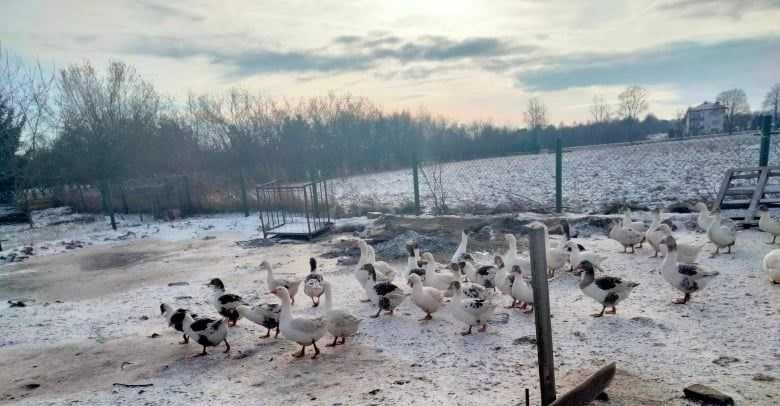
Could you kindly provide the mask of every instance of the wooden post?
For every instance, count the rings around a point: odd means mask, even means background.
[[[243,212],[245,217],[249,217],[248,196],[247,197],[246,185],[243,168],[240,168],[240,178],[241,196]]]
[[[559,135],[556,141],[556,212],[561,214],[562,210],[562,141]]]
[[[415,210],[415,214],[419,215],[421,211],[420,208],[419,183],[419,176],[418,172],[419,168],[419,163],[417,159],[417,154],[415,150],[413,153],[412,165],[413,179],[413,187]]]
[[[771,129],[772,117],[768,115],[763,117],[762,124],[762,134],[760,147],[759,166],[763,167],[768,165],[769,152],[770,142],[770,133]]]
[[[544,229],[540,226],[533,226],[529,234],[529,245],[532,273],[532,280],[534,299],[534,309],[539,369],[541,398],[543,406],[548,405],[554,401],[556,397],[554,370],[554,362],[552,344],[552,335],[549,296],[547,278],[546,249],[546,241]]]

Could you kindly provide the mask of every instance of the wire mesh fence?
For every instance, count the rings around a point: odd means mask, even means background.
[[[756,166],[759,162],[760,133],[734,135],[665,139],[632,143],[564,148],[562,159],[562,202],[564,211],[579,212],[609,213],[625,206],[641,208],[669,207],[701,201],[711,202],[716,198],[725,172],[734,167]],[[420,209],[422,213],[483,214],[520,211],[551,212],[555,210],[555,152],[549,151],[531,155],[519,155],[455,162],[421,162],[419,168]],[[408,211],[408,204],[414,201],[411,169],[334,179],[334,200],[338,205],[355,207],[370,202],[374,208],[402,212]],[[780,164],[780,140],[774,135],[769,144],[768,165]]]

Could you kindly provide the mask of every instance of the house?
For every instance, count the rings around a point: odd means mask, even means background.
[[[706,101],[698,106],[688,108],[684,118],[684,132],[686,136],[716,133],[723,132],[726,112],[726,107],[718,102],[712,103]]]

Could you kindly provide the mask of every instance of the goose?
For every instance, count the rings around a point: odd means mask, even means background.
[[[313,303],[313,307],[317,307],[319,305],[320,297],[323,292],[322,284],[324,280],[322,274],[317,272],[317,264],[316,259],[313,257],[309,259],[310,267],[310,272],[304,279],[304,289],[303,287],[304,294],[310,297]]]
[[[410,241],[406,243],[406,249],[408,254],[406,267],[404,270],[406,279],[413,273],[420,275],[424,279],[425,272],[422,268],[423,264],[420,257],[420,253],[418,248],[415,242]]]
[[[468,240],[468,236],[464,230],[461,234],[461,239],[459,244],[450,261],[452,263],[456,263],[460,262],[462,257],[467,251]]]
[[[627,298],[630,294],[639,284],[631,281],[625,281],[617,277],[607,276],[596,278],[593,265],[588,261],[582,261],[578,267],[582,270],[581,279],[578,285],[583,294],[593,299],[603,306],[600,313],[592,314],[593,317],[602,317],[608,305],[613,309],[605,313],[610,314],[617,314],[616,305]]]
[[[630,208],[627,208],[624,213],[624,218],[623,216],[622,223],[623,227],[629,227],[633,230],[641,234],[642,234],[642,239],[638,244],[641,249],[644,241],[644,233],[647,231],[648,227],[644,222],[640,221],[633,221],[631,218],[631,212]]]
[[[502,260],[505,266],[510,270],[515,265],[520,265],[526,272],[530,272],[530,258],[528,257],[519,255],[517,249],[517,239],[513,234],[509,233],[504,234],[508,247],[502,256]]]
[[[382,281],[377,279],[377,274],[372,264],[366,264],[362,267],[369,273],[370,277],[366,284],[365,288],[371,301],[378,309],[377,314],[370,316],[377,319],[383,310],[392,316],[394,309],[402,303],[406,297],[404,291],[390,281]]]
[[[363,239],[358,239],[357,241],[360,252],[360,256],[357,264],[356,264],[358,268],[367,263],[373,263],[375,260],[375,252],[371,246]]]
[[[440,290],[447,290],[451,282],[455,280],[460,280],[460,272],[451,267],[447,267],[446,269],[442,269],[443,272],[439,272],[432,263],[428,262],[423,267],[425,272],[424,281],[421,277],[421,281],[425,287],[431,287]]]
[[[300,279],[288,278],[274,278],[272,267],[268,261],[264,260],[260,265],[260,268],[267,271],[267,286],[272,290],[278,287],[284,287],[290,295],[291,302],[294,306],[295,300],[295,296],[297,293],[300,285],[302,281]]]
[[[360,239],[359,244],[362,253],[364,250],[366,254],[366,261],[359,265],[361,266],[366,263],[372,263],[378,275],[382,275],[381,279],[392,281],[399,274],[398,271],[386,262],[376,260],[375,249],[364,240]],[[361,259],[363,256],[361,253]]]
[[[162,303],[160,306],[161,314],[168,324],[168,326],[183,334],[183,341],[179,344],[185,344],[189,343],[189,336],[184,332],[183,325],[184,316],[188,311],[187,309],[179,308],[174,310],[174,308],[168,304]],[[192,318],[197,318],[198,315],[192,314]]]
[[[334,338],[332,343],[325,345],[331,347],[338,345],[343,345],[346,341],[346,337],[352,337],[357,333],[359,326],[362,320],[350,312],[342,309],[334,309],[332,304],[333,300],[332,287],[330,283],[326,281],[323,284],[325,300],[323,314],[326,325],[326,329]],[[338,338],[341,338],[341,343],[338,342]]]
[[[527,226],[530,228],[541,228],[544,232],[546,255],[546,260],[548,268],[548,276],[554,276],[555,272],[564,268],[569,259],[569,254],[558,242],[551,239],[549,233],[547,226],[542,222],[538,221],[534,221]],[[530,259],[527,267],[524,267],[524,272],[530,274]],[[568,224],[565,222],[561,222],[565,230],[568,230]],[[568,235],[568,231],[566,231],[566,235]]]
[[[484,299],[480,298],[472,298],[464,296],[459,281],[453,281],[452,286],[454,293],[454,299],[450,306],[453,316],[458,320],[468,325],[468,330],[460,334],[463,336],[471,334],[473,326],[481,326],[478,331],[483,332],[486,330],[488,321],[493,317],[496,305],[492,300],[492,296]]]
[[[706,204],[702,202],[698,202],[694,207],[699,213],[697,216],[697,226],[706,233],[713,221],[714,217],[710,212]]]
[[[280,331],[279,328],[279,319],[281,311],[281,305],[274,303],[263,303],[251,307],[247,305],[239,305],[236,309],[241,316],[256,324],[260,325],[267,328],[267,335],[259,337],[262,338],[270,338],[271,330],[275,329],[276,330],[274,338],[278,337]]]
[[[203,347],[203,351],[196,356],[203,356],[208,355],[206,351],[206,347],[215,347],[221,343],[224,342],[226,348],[224,353],[228,353],[231,348],[227,340],[228,329],[227,326],[227,319],[223,318],[216,320],[209,318],[202,318],[194,319],[192,314],[185,311],[182,322],[183,332],[197,343]]]
[[[529,282],[524,279],[522,269],[517,265],[515,265],[509,277],[512,283],[511,292],[511,296],[513,300],[512,304],[506,308],[517,308],[517,304],[520,304],[519,309],[529,313],[533,311],[534,300],[533,289]]]
[[[326,324],[325,320],[322,316],[316,317],[293,317],[291,310],[291,296],[287,289],[283,286],[278,286],[271,290],[271,293],[277,296],[281,302],[281,309],[279,321],[279,327],[284,338],[297,343],[302,346],[299,352],[292,354],[293,357],[300,358],[305,355],[305,348],[310,345],[314,347],[315,352],[311,359],[316,359],[320,352],[315,342],[326,334]]]
[[[770,215],[768,209],[767,205],[761,205],[759,208],[760,217],[758,225],[760,230],[769,233],[772,237],[772,241],[767,244],[775,244],[777,236],[780,235],[780,217]]]
[[[368,280],[369,276],[367,272],[362,272],[363,265],[373,262],[373,258],[369,258],[369,253],[367,249],[368,245],[364,240],[360,239],[358,241],[358,246],[360,250],[360,256],[357,263],[355,268],[356,270],[354,274],[360,286],[364,286]],[[368,302],[370,299],[365,299],[361,302]]]
[[[654,250],[654,255],[651,257],[657,257],[660,251],[660,242],[666,237],[671,235],[672,231],[669,226],[661,222],[661,210],[657,207],[653,212],[654,218],[652,223],[645,234],[645,239]]]
[[[630,253],[635,253],[635,246],[639,244],[643,241],[645,236],[644,233],[634,229],[633,226],[628,225],[624,222],[622,223],[613,222],[609,232],[609,238],[618,242],[622,245],[624,249],[623,253],[627,253],[628,248],[632,248]]]
[[[599,270],[600,264],[607,258],[586,250],[584,246],[569,239],[564,245],[564,250],[569,253],[571,269],[573,271],[577,268],[582,261],[588,261]]]
[[[419,275],[413,274],[409,276],[408,281],[409,286],[412,287],[412,292],[411,297],[414,304],[426,313],[426,316],[418,321],[426,321],[432,319],[432,314],[439,310],[442,306],[444,297],[442,291],[436,288],[424,286]]]
[[[780,284],[780,249],[774,249],[765,256],[762,261],[762,269],[766,272],[769,279],[773,284]]]
[[[222,281],[218,278],[214,278],[206,285],[212,289],[213,293],[211,301],[220,315],[227,318],[230,323],[234,326],[241,317],[235,309],[239,305],[244,303],[240,296],[233,294],[225,293],[225,287]]]
[[[677,242],[678,262],[683,263],[696,263],[699,255],[704,246],[704,243],[686,242]],[[649,229],[646,235],[648,243],[656,250],[655,254],[651,257],[657,257],[661,249],[661,242],[667,237],[673,235],[670,227],[666,224],[660,224],[654,229]]]
[[[459,289],[464,297],[476,299],[486,299],[491,297],[491,291],[481,285],[470,282],[453,281],[444,293],[445,297],[451,298],[455,296]]]
[[[732,253],[732,248],[735,244],[737,234],[736,225],[731,219],[721,219],[721,214],[719,209],[717,209],[712,212],[712,221],[707,231],[708,238],[716,247],[716,251],[712,254],[712,258],[718,255],[721,248],[728,248],[727,253]]]
[[[683,299],[675,299],[672,303],[679,304],[683,304],[687,303],[692,293],[703,289],[719,272],[711,271],[697,264],[680,264],[678,261],[677,245],[674,237],[669,236],[662,241],[662,245],[666,247],[667,253],[661,265],[661,269],[663,277],[670,285],[684,293]]]

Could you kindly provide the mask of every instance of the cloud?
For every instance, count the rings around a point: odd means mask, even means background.
[[[672,0],[658,4],[656,8],[661,11],[674,13],[689,18],[722,17],[729,17],[735,19],[739,19],[745,14],[754,11],[772,9],[780,9],[780,0],[729,0],[725,1],[721,0]]]
[[[158,2],[156,2],[149,0],[137,0],[133,3],[140,7],[143,11],[155,15],[158,19],[172,18],[185,19],[194,22],[202,21],[206,18],[201,15],[185,10]]]
[[[248,46],[235,46],[245,41],[229,36],[221,38],[182,39],[164,36],[135,38],[123,50],[128,53],[176,59],[199,57],[205,57],[213,63],[225,66],[234,74],[243,77],[266,73],[322,73],[363,71],[375,68],[388,61],[401,66],[418,63],[459,63],[471,60],[478,67],[478,61],[488,58],[498,58],[536,51],[536,46],[518,44],[505,39],[490,37],[476,37],[461,39],[453,39],[442,36],[425,36],[410,40],[404,40],[397,36],[382,34],[365,36],[346,35],[335,37],[328,46],[312,49],[278,49],[255,43]],[[443,66],[427,66],[416,68],[405,68],[398,74],[405,78],[422,78],[443,70]]]
[[[691,42],[678,42],[633,52],[597,54],[588,53],[567,55],[545,58],[541,68],[516,73],[516,82],[518,86],[531,91],[552,91],[586,86],[639,84],[646,85],[670,83],[677,83],[683,86],[704,83],[711,85],[722,83],[729,83],[745,75],[746,61],[754,61],[758,64],[769,66],[777,66],[780,61],[780,37],[763,37],[728,41],[710,44]]]

